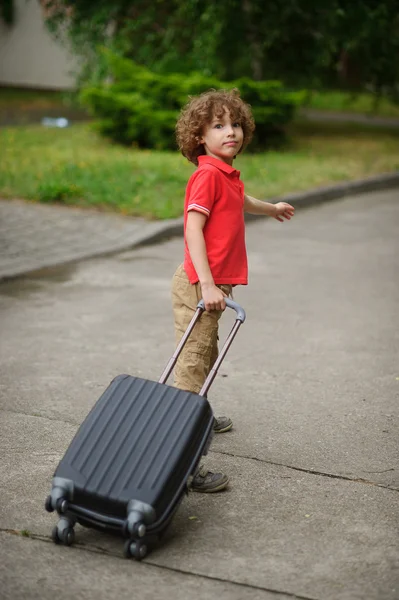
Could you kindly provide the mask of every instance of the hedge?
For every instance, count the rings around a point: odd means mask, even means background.
[[[153,148],[161,150],[176,149],[175,134],[175,126],[181,107],[187,103],[189,96],[198,94],[210,89],[225,89],[238,88],[243,99],[251,105],[256,123],[254,139],[251,145],[252,149],[263,149],[274,144],[284,136],[284,126],[292,120],[297,106],[302,100],[302,92],[286,92],[280,81],[265,81],[257,82],[245,77],[228,83],[193,72],[190,76],[175,73],[166,75],[153,73],[145,67],[111,53],[107,52],[106,57],[110,75],[105,81],[85,87],[81,93],[81,100],[96,120],[97,127],[102,134],[121,144],[132,145],[142,148]]]

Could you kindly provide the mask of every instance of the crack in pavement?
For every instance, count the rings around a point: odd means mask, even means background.
[[[65,419],[43,415],[36,413],[29,413],[8,408],[7,409],[1,408],[0,412],[9,413],[26,416],[53,421],[61,423],[64,423],[78,427],[81,426],[79,422],[72,421]]]
[[[236,458],[248,459],[264,463],[287,468],[292,470],[314,475],[322,476],[330,478],[376,486],[395,492],[399,491],[399,488],[387,486],[387,485],[376,483],[363,478],[352,478],[347,476],[328,473],[303,468],[276,462],[261,458],[244,455],[235,454],[224,451],[210,451],[216,454],[220,454]],[[395,469],[387,469],[387,471],[393,470]]]
[[[225,451],[213,450],[209,450],[209,453],[226,455],[235,458],[247,459],[271,465],[284,467],[292,470],[309,474],[358,483],[369,485],[371,485],[392,491],[398,492],[399,488],[373,482],[364,478],[354,478],[342,475],[313,470],[277,462],[253,456],[236,454]],[[16,414],[55,421],[61,423],[67,423],[79,427],[80,423],[73,422],[56,418],[7,409],[0,409],[0,412],[8,412]],[[368,473],[383,473],[396,470],[393,468],[389,468],[381,471],[364,471]],[[55,455],[58,453],[50,453]]]
[[[277,595],[284,595],[294,600],[320,600],[314,597],[299,595],[294,593],[240,582],[227,579],[220,577],[216,577],[197,572],[185,570],[165,565],[160,565],[145,559],[141,565],[153,568],[162,569],[185,575],[200,577],[212,581],[217,581],[223,583],[227,583],[232,585],[276,594]],[[81,542],[74,542],[75,550],[81,550],[90,552],[94,554],[101,554],[111,556],[118,559],[127,560],[120,555],[98,546],[85,544]],[[0,533],[3,533],[46,543],[54,543],[50,538],[41,534],[36,534],[29,532],[29,534],[23,534],[20,530],[0,528]]]
[[[395,471],[395,468],[389,468],[384,470],[378,471],[365,471],[366,473],[373,474],[380,474],[388,472]]]

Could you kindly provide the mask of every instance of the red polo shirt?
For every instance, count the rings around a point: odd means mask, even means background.
[[[213,278],[216,284],[228,284],[235,285],[248,283],[248,275],[247,258],[245,242],[244,205],[244,186],[240,178],[240,172],[222,161],[206,155],[199,156],[199,166],[189,180],[186,190],[184,214],[184,228],[186,231],[187,213],[192,210],[204,213],[208,218],[203,230],[209,264]],[[190,257],[185,234],[185,251],[184,268],[191,284],[198,282],[198,277]]]

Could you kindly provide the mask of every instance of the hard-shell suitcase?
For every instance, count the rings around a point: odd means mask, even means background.
[[[212,438],[214,418],[206,394],[241,324],[245,319],[245,311],[237,304],[226,297],[226,304],[237,311],[235,323],[216,361],[199,394],[190,393],[165,384],[187,339],[204,309],[203,300],[198,304],[196,312],[176,350],[165,369],[158,383],[127,375],[120,375],[115,378],[99,399],[80,427],[57,468],[53,477],[51,493],[46,500],[45,507],[48,512],[57,511],[61,518],[51,534],[54,542],[69,545],[74,542],[74,526],[77,522],[84,526],[119,533],[126,537],[125,556],[141,559],[146,555],[149,544],[161,537],[179,505],[198,467],[202,455],[206,454]]]

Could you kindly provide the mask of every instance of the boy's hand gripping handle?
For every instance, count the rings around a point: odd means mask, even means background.
[[[227,306],[235,310],[237,314],[236,319],[240,320],[242,324],[244,322],[246,318],[246,314],[244,309],[237,303],[231,299],[227,297],[224,298],[226,305]],[[205,309],[205,305],[203,300],[201,299],[197,306],[197,310],[199,308],[201,308],[203,312]]]
[[[209,389],[228,350],[241,324],[245,321],[246,315],[244,309],[230,298],[225,297],[226,306],[235,310],[237,314],[235,323],[226,340],[215,363],[201,389],[199,395],[206,396]],[[205,309],[203,299],[197,304],[197,309],[194,315],[174,353],[167,365],[159,380],[160,383],[165,383],[174,367],[181,352],[197,321]]]

